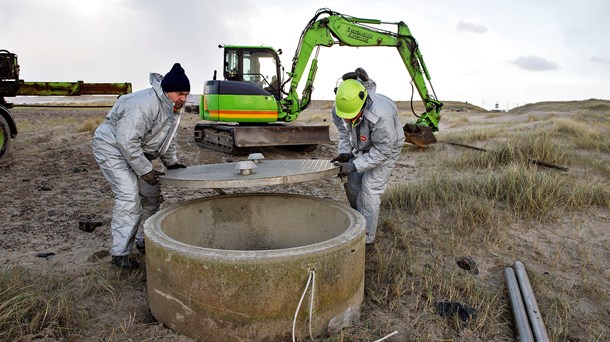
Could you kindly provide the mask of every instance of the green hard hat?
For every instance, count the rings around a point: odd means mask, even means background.
[[[358,115],[364,104],[367,94],[366,88],[359,81],[352,79],[347,79],[340,84],[337,90],[336,97],[336,114],[341,118],[348,119],[352,119]]]

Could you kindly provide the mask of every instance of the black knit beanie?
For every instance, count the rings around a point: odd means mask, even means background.
[[[185,73],[184,69],[181,67],[180,63],[175,63],[170,71],[166,74],[161,82],[161,86],[164,92],[190,92],[190,83],[188,78]]]

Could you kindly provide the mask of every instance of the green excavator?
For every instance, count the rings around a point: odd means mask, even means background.
[[[223,80],[217,80],[216,70],[212,80],[206,81],[199,107],[201,119],[213,122],[196,124],[195,139],[201,145],[230,153],[242,148],[267,146],[312,145],[330,142],[328,126],[285,124],[293,121],[310,105],[314,81],[318,69],[317,60],[320,47],[330,47],[334,45],[358,47],[395,47],[398,52],[425,107],[425,113],[417,114],[412,110],[417,119],[403,126],[407,142],[423,147],[435,142],[434,132],[438,131],[442,103],[438,101],[430,82],[430,77],[417,42],[404,22],[389,23],[374,19],[364,19],[342,14],[326,9],[319,9],[302,32],[292,63],[292,67],[285,80],[279,56],[281,50],[276,51],[273,47],[220,45],[224,50]],[[397,24],[397,32],[392,32],[370,25]],[[297,89],[306,73],[308,75],[300,98]],[[316,48],[314,59],[308,61]],[[428,84],[433,93],[428,91]]]

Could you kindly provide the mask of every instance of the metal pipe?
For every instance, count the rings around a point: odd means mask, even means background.
[[[506,267],[504,270],[505,281],[509,294],[510,303],[515,324],[519,339],[520,342],[534,342],[534,340],[528,320],[515,274],[514,270],[510,267]]]
[[[529,319],[530,325],[536,342],[546,342],[550,341],[546,331],[545,326],[538,307],[526,270],[522,262],[516,260],[513,265],[513,266],[519,286],[525,307],[526,312]]]

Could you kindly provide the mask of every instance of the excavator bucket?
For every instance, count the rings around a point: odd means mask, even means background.
[[[427,126],[407,123],[403,126],[403,130],[405,135],[405,141],[409,143],[414,144],[420,147],[426,147],[429,145],[437,142],[436,138],[433,133],[431,128]]]

